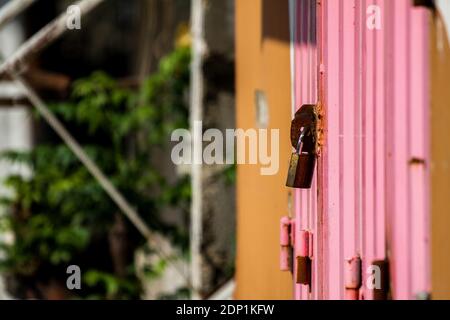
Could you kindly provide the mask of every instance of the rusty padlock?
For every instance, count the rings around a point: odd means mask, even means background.
[[[296,150],[291,157],[287,181],[285,185],[292,188],[305,189],[310,189],[312,184],[316,162],[316,136],[315,138],[316,120],[315,113],[313,105],[304,105],[296,114],[296,118],[292,121],[291,134],[291,141]]]

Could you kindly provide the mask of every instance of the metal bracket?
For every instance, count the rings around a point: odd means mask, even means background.
[[[377,289],[376,287],[373,291],[373,299],[376,300],[387,300],[389,299],[390,289],[390,273],[389,262],[386,258],[386,260],[382,260],[374,261],[372,265],[379,268],[380,272],[381,279],[380,280],[381,288]]]
[[[312,253],[311,246],[312,238],[312,234],[308,231],[303,230],[298,235],[299,239],[298,240],[299,243],[298,254],[296,258],[297,263],[296,276],[296,283],[299,284],[308,285],[311,291],[312,275],[312,258],[311,260]]]
[[[312,277],[311,274],[311,268],[312,262],[310,257],[297,256],[297,266],[296,283],[299,284],[307,285],[311,288]]]
[[[362,262],[360,257],[355,257],[346,261],[345,268],[345,294],[347,300],[359,300],[360,295],[359,292],[362,285]]]
[[[294,220],[288,217],[283,217],[280,221],[280,271],[291,271],[292,273],[293,267],[293,258],[292,260],[293,253],[294,235],[293,237],[294,229]]]

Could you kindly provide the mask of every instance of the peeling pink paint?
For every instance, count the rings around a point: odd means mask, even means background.
[[[345,263],[357,257],[362,261],[362,287],[359,293],[351,292],[353,298],[373,299],[373,292],[364,285],[368,277],[366,271],[374,261],[388,259],[390,264],[391,290],[393,299],[411,299],[430,291],[429,228],[429,149],[428,26],[429,10],[413,6],[411,0],[296,0],[295,4],[294,63],[294,100],[297,108],[304,104],[323,103],[325,122],[325,144],[322,151],[312,189],[296,191],[295,235],[308,230],[312,235],[312,286],[295,285],[295,299],[342,299],[346,297]],[[381,15],[381,30],[367,28],[367,8],[372,5],[379,6]],[[302,242],[297,236],[294,253],[300,254]]]

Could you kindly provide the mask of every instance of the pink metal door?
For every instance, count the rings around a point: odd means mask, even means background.
[[[311,259],[311,285],[295,284],[295,299],[374,299],[374,290],[367,284],[376,264],[387,261],[390,280],[390,296],[394,299],[425,298],[430,291],[429,228],[429,150],[428,111],[429,107],[428,86],[428,9],[414,6],[411,0],[291,0],[292,59],[293,71],[293,103],[296,109],[305,104],[318,104],[323,120],[324,139],[312,189],[295,191],[295,234],[294,256],[304,255],[308,246]],[[308,244],[301,235],[309,235]],[[359,275],[362,281],[354,281]]]

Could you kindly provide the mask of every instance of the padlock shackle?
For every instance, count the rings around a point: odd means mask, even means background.
[[[308,131],[312,131],[311,130],[310,126],[307,126],[302,128],[298,141],[296,149],[297,154],[301,154],[301,149],[304,144],[304,138],[305,138]]]
[[[313,144],[315,145],[315,134],[317,123],[317,117],[315,109],[317,107],[314,105],[303,105],[296,113],[294,118],[291,123],[291,131],[290,136],[291,140],[291,144],[293,148],[298,149],[299,137],[302,131],[305,131],[305,135],[311,135],[311,141],[306,140],[304,135],[303,141],[307,148],[309,152],[316,153],[312,150],[317,147],[311,145]]]

